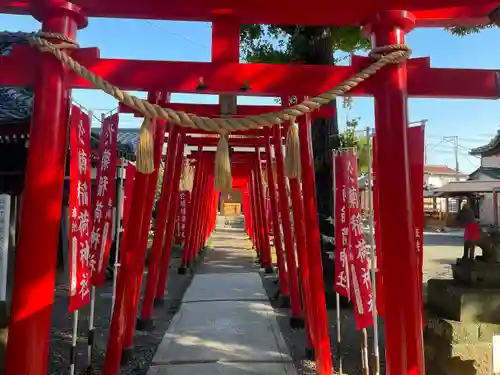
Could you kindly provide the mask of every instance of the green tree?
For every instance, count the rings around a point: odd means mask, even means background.
[[[368,156],[367,158],[368,147],[370,147],[370,154],[372,154],[372,147],[368,145],[368,141],[364,129],[359,129],[359,122],[361,118],[357,117],[352,119],[350,117],[350,112],[352,109],[353,98],[346,95],[343,99],[343,107],[346,111],[346,118],[345,131],[339,135],[340,144],[338,145],[342,148],[347,148],[354,149],[358,156],[358,173],[363,174],[368,172]]]
[[[335,65],[338,61],[334,56],[335,52],[351,52],[368,49],[370,45],[369,41],[363,36],[359,27],[307,27],[291,25],[244,25],[241,29],[241,39],[242,59],[247,62],[284,63],[296,62],[313,65]],[[321,233],[327,236],[333,236],[333,226],[328,223],[326,219],[332,216],[333,201],[332,192],[332,166],[331,151],[340,147],[340,141],[336,111],[336,101],[330,103],[334,117],[326,119],[316,119],[312,128],[312,138],[315,161],[316,183],[319,220]],[[448,28],[448,31],[457,36],[463,36],[478,32],[491,25],[468,28],[458,27]]]

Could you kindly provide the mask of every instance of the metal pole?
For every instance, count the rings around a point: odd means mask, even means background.
[[[366,128],[367,146],[368,186],[369,191],[368,198],[368,204],[369,236],[369,241],[371,260],[372,297],[373,331],[373,338],[375,369],[375,375],[379,375],[380,373],[379,336],[378,331],[378,315],[376,307],[376,295],[377,290],[376,287],[377,257],[375,249],[374,228],[373,196],[373,180],[372,171],[371,148],[371,139],[370,128]]]
[[[95,304],[96,289],[93,285],[91,288],[90,304],[89,321],[88,341],[87,356],[87,375],[93,375],[92,364],[92,351],[94,343],[95,331],[94,326]]]
[[[336,329],[337,339],[337,346],[336,351],[337,349],[338,365],[338,371],[341,375],[343,372],[343,355],[341,347],[341,329],[340,306],[340,295],[337,293],[335,293],[336,299],[336,321],[337,325]],[[332,159],[333,165],[333,194],[334,206],[335,208],[337,203],[336,200],[336,193],[337,189],[336,182],[336,162],[337,152],[333,151]],[[337,242],[335,245],[337,246]]]
[[[70,375],[74,375],[75,373],[76,351],[76,347],[78,331],[78,320],[79,312],[80,311],[76,310],[73,313],[73,321],[72,340],[72,344],[70,352],[70,372],[69,370]]]
[[[91,289],[89,313],[89,324],[87,346],[88,344],[87,351],[87,374],[92,375],[93,372],[92,367],[92,351],[94,343],[94,338],[95,334],[94,325],[95,307],[96,289],[92,284]],[[101,127],[105,118],[105,114],[101,114]],[[92,120],[92,111],[88,111],[89,117]],[[112,306],[114,304],[114,300],[113,302]]]
[[[1,194],[0,197],[0,267],[0,301],[7,301],[7,284],[8,262],[9,243],[10,238],[9,234],[11,221],[10,222],[11,204],[11,196],[7,194]]]
[[[369,370],[368,349],[368,337],[366,328],[362,328],[361,333],[362,337],[361,342],[362,366],[363,370],[363,375],[369,375],[370,371]]]
[[[111,316],[112,316],[116,298],[116,292],[117,280],[120,264],[120,247],[122,227],[122,223],[121,223],[123,212],[123,199],[124,175],[128,161],[125,159],[120,158],[120,165],[118,168],[117,179],[118,177],[118,187],[116,197],[116,223],[115,230],[116,228],[115,243],[115,256],[113,268],[113,282],[112,297]]]

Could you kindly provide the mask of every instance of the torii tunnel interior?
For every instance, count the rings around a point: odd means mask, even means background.
[[[496,22],[497,0],[394,0],[339,2],[322,0],[309,4],[296,1],[154,0],[52,0],[22,1],[0,0],[1,13],[32,15],[43,25],[39,37],[52,45],[44,48],[34,42],[14,45],[10,54],[0,57],[0,86],[33,87],[34,95],[15,254],[14,278],[9,315],[4,374],[9,375],[47,375],[51,326],[64,185],[68,169],[72,89],[102,89],[121,101],[118,111],[146,118],[137,152],[126,162],[138,168],[128,198],[129,210],[126,228],[120,216],[115,220],[124,231],[119,248],[121,258],[114,262],[116,275],[109,326],[102,342],[85,319],[75,324],[81,334],[68,349],[71,373],[120,374],[122,365],[134,355],[141,331],[167,330],[147,374],[297,374],[263,287],[269,278],[275,279],[284,313],[297,334],[304,335],[302,350],[314,363],[316,374],[325,375],[342,372],[338,365],[339,343],[330,333],[323,275],[324,261],[317,209],[315,166],[311,136],[314,120],[334,116],[328,104],[266,121],[256,115],[280,112],[336,87],[387,55],[386,46],[405,53],[405,36],[417,27],[474,26]],[[360,301],[353,293],[360,345],[358,350],[363,374],[384,372],[393,375],[426,375],[423,333],[426,320],[422,300],[421,256],[415,234],[418,217],[412,198],[416,191],[411,182],[424,177],[412,172],[407,112],[407,97],[478,99],[498,99],[498,71],[490,70],[432,68],[429,57],[394,60],[350,86],[349,96],[374,96],[375,110],[374,166],[377,192],[373,195],[383,264],[373,265],[365,281],[372,286],[369,301]],[[77,30],[86,28],[92,17],[199,21],[212,22],[212,61],[208,63],[100,58],[99,48],[78,46]],[[240,64],[240,26],[248,24],[354,26],[371,38],[373,50],[381,54],[353,56],[348,66],[316,66],[304,64]],[[174,273],[192,281],[169,327],[154,326],[170,301],[165,286]],[[164,116],[126,99],[106,83],[98,83],[88,75],[97,76],[125,91],[147,91],[149,103],[205,118]],[[365,338],[377,315],[384,319],[385,354],[382,370],[377,348],[375,365],[369,362]],[[252,260],[249,273],[203,273],[213,256],[221,263],[239,263],[237,253]],[[220,95],[219,105],[169,103],[171,93],[199,93]],[[241,211],[229,229],[220,203],[230,194],[240,194]],[[273,106],[236,105],[236,95],[280,97],[282,102]],[[219,330],[220,337],[239,337],[228,349],[220,342],[201,343],[203,335]],[[181,200],[186,199],[182,247],[174,245]],[[108,293],[95,284],[90,297],[92,312]],[[248,359],[245,344],[256,336],[253,349],[267,359]],[[88,328],[89,363],[74,352],[85,342]],[[207,117],[227,119],[227,123],[213,127]],[[191,177],[189,200],[180,186]],[[362,288],[355,275],[350,275],[352,290]],[[60,62],[60,55],[72,56],[73,66]],[[243,318],[252,307],[261,318]],[[241,119],[239,127],[229,127],[229,119]],[[351,177],[351,163],[339,166]],[[78,322],[78,314],[58,318]],[[230,178],[229,187],[221,188],[223,178]],[[189,315],[199,322],[185,326]],[[249,331],[234,326],[237,318]],[[125,158],[117,153],[119,170]],[[354,268],[358,253],[349,257]],[[150,234],[150,222],[154,212],[154,226]],[[100,356],[95,357],[96,345],[100,345]],[[375,290],[374,280],[383,281]],[[248,298],[244,294],[257,285]],[[73,65],[85,66],[85,72]]]

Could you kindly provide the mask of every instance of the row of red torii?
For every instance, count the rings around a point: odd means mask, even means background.
[[[476,0],[473,6],[467,0],[405,0],[404,12],[396,0],[346,4],[339,10],[330,1],[320,0],[314,8],[306,11],[292,1],[225,2],[221,0],[194,0],[184,5],[158,0],[78,1],[81,7],[64,0],[17,1],[1,0],[0,12],[31,14],[42,22],[42,31],[55,33],[75,39],[77,30],[87,25],[87,16],[213,21],[212,63],[197,63],[100,59],[98,48],[81,48],[70,51],[72,57],[93,72],[123,89],[149,92],[151,101],[167,102],[161,93],[180,92],[199,92],[216,94],[289,96],[294,94],[300,99],[330,89],[371,63],[369,58],[353,57],[351,66],[339,67],[294,65],[239,64],[239,24],[255,23],[363,26],[373,39],[374,46],[403,44],[406,33],[416,26],[468,26],[482,22],[500,3],[490,0]],[[89,82],[70,72],[52,57],[22,46],[16,46],[9,57],[0,57],[0,85],[35,86],[35,97],[16,262],[6,367],[6,375],[46,375],[55,274],[56,257],[67,139],[68,112],[71,88],[92,88]],[[425,374],[422,339],[422,310],[419,305],[416,248],[412,222],[406,137],[407,117],[407,97],[464,98],[496,99],[498,95],[497,71],[431,68],[429,58],[418,58],[389,66],[353,90],[351,95],[369,95],[375,97],[377,182],[379,189],[381,239],[384,253],[385,318],[387,371],[392,374]],[[306,312],[319,375],[331,375],[332,366],[323,288],[311,139],[311,116],[298,117],[302,185],[295,179],[289,179],[293,208],[304,207],[293,214],[295,219],[304,223],[304,233],[296,233],[296,239],[306,247],[310,292]],[[143,252],[139,245],[148,206],[140,194],[133,194],[129,226],[138,230],[129,239],[130,248],[138,248],[135,258],[127,257],[120,273],[127,275],[118,290],[104,368],[104,375],[118,375],[122,351],[133,345],[129,329],[135,322],[135,275],[142,274]],[[271,163],[271,144],[276,156],[278,197],[270,188],[274,231],[276,236],[278,210],[281,214],[287,264],[280,267],[281,283],[287,274],[289,293],[293,301],[299,294],[296,267],[288,262],[293,244],[283,170],[281,126],[266,130],[251,130],[244,133],[254,138],[230,138],[230,146],[264,146],[267,165]],[[233,165],[244,166],[236,169],[237,187],[250,186],[244,202],[252,208],[247,227],[256,243],[263,265],[270,268],[268,228],[263,223],[259,154],[233,156]],[[200,192],[200,186],[213,186],[213,155],[204,152],[196,155],[196,171],[193,206],[198,220],[191,225],[183,258],[184,267],[191,262],[213,226],[202,222],[215,212]],[[174,181],[180,177],[181,146],[192,141],[201,147],[211,142],[188,137],[188,133],[205,133],[199,130],[185,130],[158,121],[155,140],[163,142],[162,131],[169,131],[166,170]],[[219,107],[164,104],[169,107],[203,115],[220,115]],[[151,174],[137,174],[134,191],[151,191],[157,169]],[[162,197],[163,210],[167,213],[174,200],[171,192]],[[152,296],[142,317],[152,319]],[[297,304],[291,304],[294,319],[303,316]],[[263,109],[251,107],[237,115],[254,114]],[[329,109],[320,109],[314,116],[330,117]],[[202,232],[192,229],[204,225]],[[200,76],[204,84],[200,92]]]

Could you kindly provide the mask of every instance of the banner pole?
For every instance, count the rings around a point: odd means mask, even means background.
[[[96,289],[95,286],[91,286],[91,291],[89,315],[89,322],[87,355],[87,375],[93,375],[92,366],[92,352],[94,341],[94,334],[95,330],[94,326],[95,304]]]
[[[338,366],[338,371],[341,375],[343,372],[343,353],[341,349],[341,328],[340,305],[340,297],[339,293],[335,292],[336,300],[336,334],[337,344],[336,348],[338,361],[339,361]],[[332,159],[333,171],[333,191],[334,206],[335,208],[337,204],[336,197],[337,186],[336,185],[336,164],[337,152],[333,151]],[[339,245],[335,241],[335,246]],[[334,213],[334,215],[336,211],[334,208]]]
[[[95,307],[96,289],[94,285],[92,285],[91,288],[90,302],[89,313],[89,324],[87,344],[87,370],[86,368],[87,375],[93,375],[92,364],[92,351],[94,343],[94,331],[95,333],[94,325]],[[104,120],[105,115],[101,113],[101,127]],[[90,111],[90,118],[92,118],[92,114]]]
[[[124,175],[128,161],[125,159],[120,158],[119,172],[117,176],[119,182],[117,192],[116,224],[115,247],[115,258],[113,268],[113,283],[112,296],[111,315],[113,314],[114,304],[115,306],[116,294],[117,280],[120,264],[120,247],[122,228],[123,204],[123,199]]]
[[[372,157],[371,156],[372,141],[369,127],[366,128],[367,149],[368,183],[369,194],[368,195],[368,207],[369,215],[368,213],[369,225],[369,238],[371,261],[372,292],[372,302],[373,324],[373,345],[374,351],[375,375],[380,375],[379,335],[378,332],[378,317],[376,299],[376,283],[377,261],[376,248],[375,250],[374,228],[374,218],[373,195]]]
[[[78,324],[79,310],[75,310],[73,313],[73,320],[72,341],[72,345],[70,351],[70,372],[69,370],[70,375],[74,375],[75,373],[76,351],[76,347],[78,331]]]
[[[367,329],[363,328],[361,331],[362,338],[361,341],[362,366],[363,370],[363,375],[368,375],[370,374],[368,354],[368,340]]]

